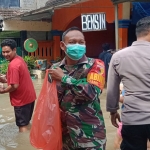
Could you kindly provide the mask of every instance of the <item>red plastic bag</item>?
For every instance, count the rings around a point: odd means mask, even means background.
[[[57,95],[56,84],[54,80],[52,83],[48,82],[48,72],[46,72],[46,74],[42,88],[39,96],[38,99],[34,114],[33,119],[30,135],[30,141],[32,145],[36,148],[44,150],[61,150],[62,148],[62,135],[61,128],[60,113],[58,99]]]

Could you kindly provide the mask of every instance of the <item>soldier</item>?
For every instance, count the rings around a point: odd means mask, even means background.
[[[86,50],[85,39],[83,33],[76,27],[72,27],[63,33],[62,40],[60,44],[61,49],[65,52],[66,56],[62,61],[58,63],[53,65],[49,72],[53,80],[57,81],[58,98],[59,100],[61,112],[62,129],[63,145],[63,150],[105,150],[106,142],[106,133],[104,121],[102,111],[100,105],[100,101],[99,97],[102,92],[103,87],[105,83],[105,76],[104,65],[102,61],[89,58],[85,57]]]

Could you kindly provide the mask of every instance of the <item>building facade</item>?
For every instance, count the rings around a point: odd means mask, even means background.
[[[46,30],[46,36],[42,40],[50,43],[50,47],[42,48],[42,52],[38,51],[31,55],[37,56],[45,58],[45,52],[46,54],[50,53],[51,57],[47,58],[50,59],[55,60],[59,57],[63,57],[64,55],[60,49],[59,45],[61,38],[63,32],[70,27],[75,26],[79,27],[82,31],[82,22],[81,18],[82,14],[91,14],[99,13],[97,14],[105,13],[106,17],[105,19],[106,25],[106,29],[104,30],[88,31],[84,32],[85,37],[87,45],[87,51],[86,55],[90,57],[97,58],[102,51],[101,45],[104,43],[110,43],[112,49],[116,49],[115,42],[115,11],[114,6],[111,0],[105,0],[86,0],[88,1],[83,0],[79,1],[77,0],[71,1],[73,0],[52,0],[41,2],[36,0],[36,7],[34,2],[32,6],[37,8],[18,16],[18,14],[16,17],[19,17],[19,21],[23,22],[24,25],[26,21],[27,22],[31,22],[33,23],[38,22],[42,23],[37,27],[38,32]],[[118,8],[119,30],[119,49],[128,45],[128,27],[130,20],[130,11],[131,5],[130,1],[125,3],[118,4]],[[16,30],[21,28],[14,26],[12,29],[12,20],[16,22],[15,18],[13,20],[11,17],[9,21],[8,17],[5,21],[5,28],[7,24],[7,30]],[[30,31],[27,24],[25,29],[21,24],[22,30],[29,32],[35,31],[35,26],[31,25]],[[52,26],[46,29],[46,25]],[[32,37],[37,37],[36,35]],[[26,1],[28,0],[24,0],[24,2]]]
[[[19,15],[26,12],[40,8],[45,6],[45,5],[48,0],[41,0],[43,1],[39,0],[0,0],[0,14],[1,18],[13,17],[14,16]]]

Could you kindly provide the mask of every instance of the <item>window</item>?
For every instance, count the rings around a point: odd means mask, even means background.
[[[8,7],[20,7],[20,0],[10,0],[10,6]]]
[[[3,8],[17,7],[20,7],[20,0],[0,0],[0,7]]]

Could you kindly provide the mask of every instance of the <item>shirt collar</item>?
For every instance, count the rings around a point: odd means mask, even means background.
[[[87,64],[88,62],[88,58],[84,55],[78,62],[77,64]],[[68,65],[66,63],[66,57],[60,62],[59,67],[62,66]]]
[[[142,40],[144,41],[136,41],[132,43],[132,46],[143,45],[150,46],[150,42],[146,41]]]

